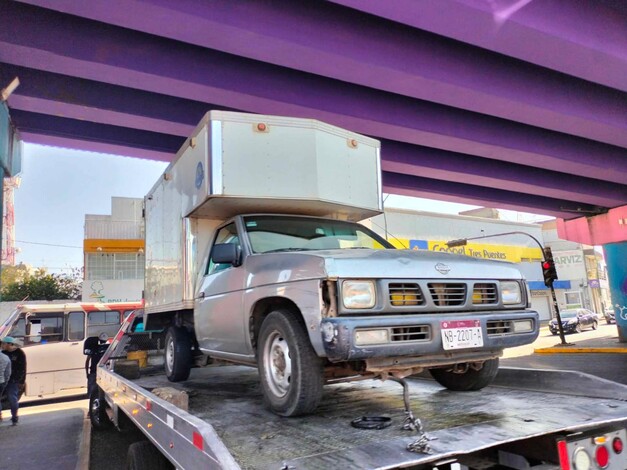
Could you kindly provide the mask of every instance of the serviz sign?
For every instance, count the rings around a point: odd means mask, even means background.
[[[509,245],[500,245],[476,243],[469,242],[467,245],[458,247],[448,247],[445,240],[391,239],[390,241],[395,247],[403,249],[438,251],[458,254],[478,258],[513,262],[520,263],[518,262],[542,261],[542,250],[539,248]]]

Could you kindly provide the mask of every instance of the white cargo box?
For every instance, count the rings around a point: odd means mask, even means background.
[[[213,230],[221,221],[238,214],[257,213],[287,213],[330,217],[348,220],[362,220],[382,212],[380,164],[380,143],[376,140],[314,120],[218,111],[210,111],[203,119],[147,196],[145,203],[146,225],[146,262],[145,297],[147,313],[182,308],[192,308],[199,263],[208,246]]]
[[[280,212],[334,217],[359,221],[382,211],[379,155],[380,143],[376,140],[313,120],[217,111],[207,113],[192,135],[185,143],[166,173],[174,179],[179,190],[185,196],[181,215],[224,219],[239,213]]]

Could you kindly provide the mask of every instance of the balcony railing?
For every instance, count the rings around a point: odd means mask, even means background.
[[[143,222],[137,221],[120,221],[88,219],[85,224],[85,239],[144,239],[145,234]]]

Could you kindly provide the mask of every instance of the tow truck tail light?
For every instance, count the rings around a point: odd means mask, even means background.
[[[624,444],[621,438],[619,437],[615,437],[612,442],[612,448],[615,454],[621,454],[624,448]]]
[[[606,446],[604,445],[600,445],[602,446],[597,447],[595,454],[595,459],[597,463],[597,465],[601,468],[605,468],[608,466],[609,462],[609,452]]]

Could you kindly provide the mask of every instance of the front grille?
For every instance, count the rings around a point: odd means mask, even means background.
[[[424,325],[420,326],[400,327],[391,327],[391,336],[390,341],[395,342],[422,341],[430,339],[430,329],[428,325]]]
[[[488,304],[492,304],[497,303],[498,297],[496,284],[492,283],[478,283],[474,285],[473,290],[472,300],[474,305]]]
[[[429,283],[428,286],[429,292],[436,306],[460,306],[465,304],[466,296],[466,285],[461,283]]]
[[[502,321],[492,320],[487,322],[486,329],[487,327],[487,335],[492,336],[510,334],[514,332],[513,327],[513,323],[510,321]]]
[[[391,305],[396,307],[401,306],[413,306],[422,305],[424,302],[424,298],[421,290],[417,283],[389,283],[389,298]]]

